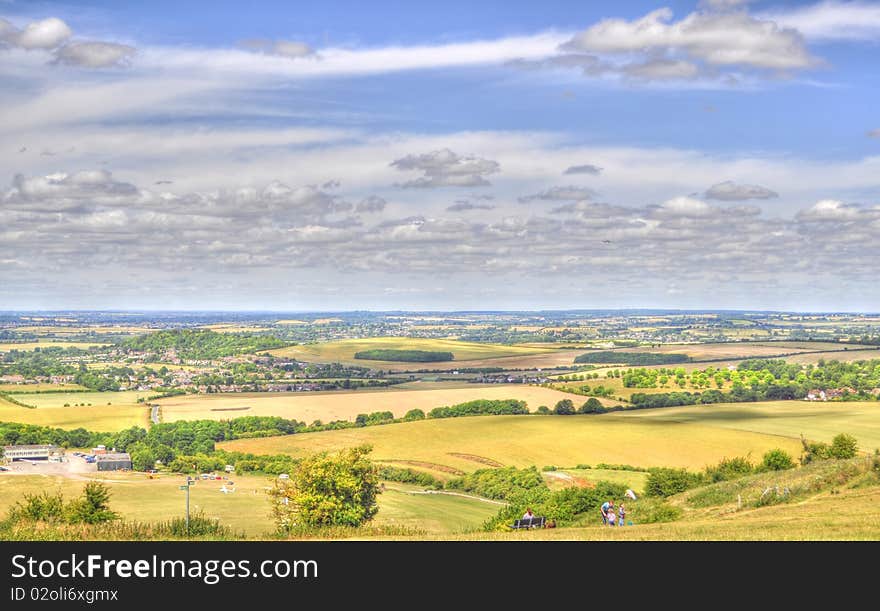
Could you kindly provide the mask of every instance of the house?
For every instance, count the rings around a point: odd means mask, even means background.
[[[127,453],[107,453],[97,456],[97,471],[104,471],[130,470],[132,467],[131,456]]]
[[[49,460],[51,455],[58,453],[58,447],[50,444],[44,444],[40,445],[8,445],[3,447],[3,455],[6,461],[11,462],[18,460]]]
[[[805,399],[811,401],[827,401],[827,397],[825,391],[819,389],[815,389],[809,391]]]
[[[0,376],[0,383],[17,384],[22,384],[25,382],[25,378],[23,375],[15,374],[6,375]]]

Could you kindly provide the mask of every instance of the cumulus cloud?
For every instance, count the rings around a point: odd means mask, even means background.
[[[53,17],[30,23],[22,30],[5,35],[6,40],[18,47],[25,49],[54,49],[71,37],[72,32],[68,25],[60,19]]]
[[[778,197],[778,193],[760,185],[739,184],[732,181],[726,181],[714,185],[707,190],[705,194],[705,198],[727,201],[741,201],[753,199],[770,199]]]
[[[500,165],[496,161],[475,157],[463,157],[448,149],[443,149],[424,154],[416,155],[411,154],[392,162],[390,166],[402,171],[420,171],[424,175],[397,185],[404,188],[429,188],[453,186],[458,187],[464,187],[487,186],[492,184],[484,177],[500,171]]]
[[[56,62],[65,64],[91,68],[121,67],[127,65],[136,52],[135,48],[127,45],[104,42],[76,42],[63,46],[55,51]]]
[[[563,50],[579,53],[638,54],[666,54],[667,58],[687,62],[699,62],[711,66],[780,70],[798,70],[814,66],[816,61],[807,50],[802,36],[794,29],[778,27],[775,22],[758,19],[744,12],[694,12],[675,22],[670,8],[660,8],[636,20],[606,19],[577,34],[562,46]],[[682,65],[677,68],[677,72],[686,72],[686,68]]]
[[[804,221],[833,222],[838,222],[855,221],[861,219],[867,220],[870,218],[880,218],[880,208],[868,208],[855,204],[847,204],[838,200],[826,199],[819,201],[809,208],[798,213],[797,218]]]
[[[593,190],[585,187],[569,186],[557,186],[538,193],[518,198],[519,202],[524,203],[535,201],[575,201],[592,199],[597,194]]]
[[[115,180],[110,172],[102,170],[57,173],[39,177],[28,177],[18,174],[14,177],[12,187],[4,196],[2,201],[4,208],[19,210],[58,210],[89,207],[97,204],[115,201],[126,201],[133,197],[139,196],[140,192],[134,185]]]
[[[0,47],[6,46],[29,50],[52,51],[55,63],[91,68],[121,67],[127,65],[132,56],[136,53],[136,49],[128,45],[99,41],[77,41],[69,42],[73,34],[69,26],[61,19],[53,17],[30,23],[20,30],[4,19],[0,19]]]
[[[601,167],[591,164],[585,164],[581,165],[569,166],[563,173],[565,175],[588,174],[586,175],[599,175],[602,171]]]

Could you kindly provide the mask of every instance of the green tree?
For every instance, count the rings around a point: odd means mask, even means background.
[[[273,518],[279,533],[288,533],[301,528],[338,525],[358,526],[372,518],[378,510],[376,500],[379,490],[378,471],[367,456],[372,450],[371,446],[365,445],[343,450],[335,454],[321,453],[310,455],[300,460],[289,473],[289,479],[276,479],[273,487],[269,492]]]
[[[118,515],[109,508],[110,491],[108,487],[100,482],[90,482],[86,485],[80,498],[71,502],[68,506],[68,520],[72,523],[84,523],[93,524],[117,519]]]
[[[858,451],[858,442],[853,436],[843,433],[834,437],[829,451],[830,455],[835,458],[842,459],[854,458]]]
[[[597,413],[601,413],[605,411],[604,407],[598,399],[594,397],[591,397],[579,408],[578,413],[582,414]]]
[[[405,421],[410,421],[421,420],[425,419],[425,412],[422,410],[417,408],[409,410],[404,416],[403,419]]]
[[[568,399],[564,399],[557,402],[554,409],[554,413],[557,415],[571,415],[575,414],[575,408],[572,400]]]
[[[761,466],[763,470],[771,470],[776,471],[785,470],[793,468],[795,464],[790,454],[781,449],[777,448],[771,450],[764,454]]]
[[[140,443],[131,453],[132,469],[136,471],[145,471],[151,469],[155,466],[156,457],[151,448]]]

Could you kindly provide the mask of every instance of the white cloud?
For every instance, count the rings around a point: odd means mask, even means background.
[[[63,46],[56,51],[56,60],[60,63],[90,68],[119,67],[127,65],[136,52],[135,48],[127,45],[104,42],[75,42]]]
[[[417,170],[424,175],[398,185],[405,188],[428,188],[452,186],[461,187],[487,186],[491,184],[484,176],[500,172],[500,166],[496,161],[475,157],[463,157],[448,149],[441,149],[424,154],[416,155],[411,154],[394,161],[389,165],[399,170],[406,171]]]
[[[714,185],[707,190],[705,196],[706,198],[727,201],[740,201],[752,199],[769,199],[778,197],[778,193],[760,185],[739,184],[732,181],[726,181]]]
[[[860,218],[863,212],[861,207],[850,204],[846,204],[838,200],[832,200],[828,199],[819,201],[811,207],[798,213],[798,218],[807,221],[851,221]]]
[[[622,19],[606,19],[575,35],[563,48],[575,52],[626,53],[673,53],[714,66],[740,66],[752,68],[779,70],[802,69],[815,65],[816,61],[809,53],[800,34],[796,30],[778,27],[774,22],[757,19],[743,12],[727,13],[692,13],[679,21],[673,21],[673,12],[667,8],[661,8],[633,21]]]
[[[770,10],[760,14],[760,17],[772,20],[784,27],[796,29],[808,39],[818,41],[851,40],[880,40],[880,4],[858,1],[850,2],[826,1],[792,9]]]
[[[242,47],[267,54],[290,58],[296,58],[309,56],[314,54],[314,50],[307,43],[296,41],[257,39],[251,39],[242,42]]]
[[[71,37],[72,31],[64,21],[54,17],[30,23],[11,39],[15,45],[25,49],[54,49]]]

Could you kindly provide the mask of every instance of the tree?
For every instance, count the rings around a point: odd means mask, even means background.
[[[68,507],[68,518],[71,523],[83,523],[94,524],[118,519],[118,515],[109,508],[110,489],[101,482],[90,482],[86,484],[81,497],[71,502]]]
[[[839,459],[855,458],[858,450],[858,442],[853,436],[843,433],[834,436],[829,452],[830,456]]]
[[[403,419],[405,421],[410,421],[421,420],[425,419],[425,412],[422,410],[417,408],[409,410],[404,416]]]
[[[605,411],[604,407],[598,399],[594,397],[591,397],[579,408],[578,413],[582,414],[597,413],[601,413]]]
[[[771,470],[776,471],[785,470],[793,468],[795,464],[790,454],[781,449],[777,448],[771,450],[764,454],[761,467],[765,470]]]
[[[568,399],[564,399],[557,402],[554,409],[554,413],[557,415],[571,415],[575,414],[575,408],[572,400]]]
[[[547,415],[551,413],[550,409],[546,406],[542,405],[537,408],[536,413],[542,415]]]
[[[156,457],[151,448],[142,444],[139,444],[131,453],[132,469],[136,471],[145,471],[151,469],[155,466]]]
[[[269,492],[273,518],[279,533],[289,533],[300,528],[341,525],[358,526],[372,518],[378,510],[376,500],[379,491],[377,470],[367,456],[372,450],[371,446],[365,445],[343,450],[335,454],[321,453],[310,455],[300,460],[289,473],[289,479],[276,479],[273,487]]]

